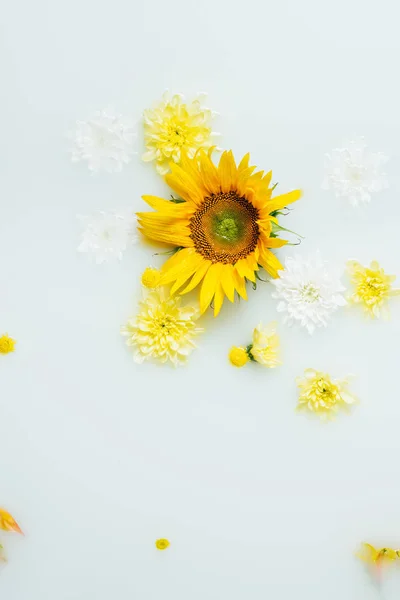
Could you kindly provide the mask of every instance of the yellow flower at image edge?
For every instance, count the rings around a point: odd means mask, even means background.
[[[177,251],[166,261],[161,270],[161,285],[172,284],[171,293],[186,294],[200,285],[200,309],[202,314],[213,303],[215,317],[220,312],[225,296],[233,303],[236,294],[247,300],[246,281],[256,282],[256,273],[261,266],[275,279],[283,266],[272,251],[287,244],[287,240],[276,237],[280,227],[277,220],[278,211],[302,197],[299,189],[273,198],[272,173],[254,172],[255,167],[249,165],[250,154],[245,155],[237,167],[231,151],[222,153],[218,166],[214,165],[210,156],[204,150],[200,150],[193,159],[182,153],[180,165],[171,164],[171,173],[165,176],[166,183],[183,199],[179,203],[152,196],[142,196],[154,211],[138,213],[138,227],[143,234],[152,240],[172,245]]]
[[[372,545],[368,543],[363,543],[360,550],[357,553],[357,557],[369,564],[372,565],[384,562],[390,562],[400,558],[400,550],[396,550],[388,547],[385,547],[377,549]]]
[[[157,539],[155,543],[157,549],[159,550],[163,550],[167,549],[170,545],[170,541],[164,538],[159,538],[161,539]]]
[[[16,341],[8,336],[8,334],[5,334],[0,337],[0,354],[7,354],[13,352],[14,352],[15,348]]]
[[[141,282],[143,286],[149,289],[154,289],[158,287],[161,279],[161,274],[159,270],[151,267],[147,267],[143,273],[141,278]]]
[[[311,369],[306,369],[303,378],[299,377],[296,381],[300,391],[297,410],[305,409],[315,413],[323,419],[333,419],[338,411],[342,408],[346,409],[359,400],[347,390],[349,383],[347,379],[340,380],[331,380],[330,375]]]
[[[390,298],[400,294],[400,289],[393,288],[392,285],[396,278],[396,275],[387,275],[377,261],[372,261],[369,267],[365,267],[355,260],[352,260],[347,262],[347,269],[353,285],[355,289],[349,300],[352,304],[358,304],[362,305],[366,314],[373,318],[378,318],[382,312],[383,316],[387,317],[389,313],[387,305]]]
[[[121,329],[121,334],[127,337],[127,345],[135,348],[134,361],[141,363],[146,360],[155,359],[163,363],[170,361],[176,366],[185,363],[189,355],[195,347],[194,338],[204,330],[196,326],[196,322],[199,316],[199,312],[197,308],[189,306],[181,306],[181,299],[167,296],[162,288],[150,291],[140,304],[140,310],[137,316],[129,319],[126,326]]]
[[[11,532],[12,531],[24,535],[20,527],[10,513],[5,510],[0,508],[0,529]]]

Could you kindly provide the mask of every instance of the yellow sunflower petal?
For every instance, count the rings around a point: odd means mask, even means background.
[[[240,276],[234,266],[233,271],[233,279],[235,288],[239,295],[240,296],[245,300],[247,300],[247,293],[244,278]]]
[[[192,202],[196,205],[200,205],[204,198],[203,194],[193,179],[181,166],[171,163],[171,172],[164,177],[169,186],[180,195],[180,197],[188,202]]]
[[[230,264],[225,264],[221,272],[221,283],[223,290],[230,301],[234,303],[234,294],[235,292],[233,266]]]
[[[218,171],[214,164],[208,155],[202,150],[199,154],[199,159],[200,167],[204,185],[211,194],[217,194],[220,190],[220,184],[218,175]]]
[[[197,268],[203,261],[202,255],[196,254],[186,261],[186,266],[184,266],[176,277],[176,280],[170,291],[172,296],[178,289],[182,287],[187,280],[193,275]]]
[[[219,276],[223,266],[221,263],[214,263],[208,270],[203,280],[200,293],[200,310],[203,314],[209,306],[215,294],[217,286],[219,286]]]
[[[222,192],[226,193],[236,188],[237,184],[237,170],[233,155],[231,151],[224,151],[221,157],[218,168],[218,173]]]
[[[221,283],[219,283],[216,288],[214,299],[214,317],[218,316],[219,313],[223,304],[224,299],[225,295],[221,285]]]
[[[301,190],[294,190],[290,192],[276,197],[271,199],[271,200],[268,204],[268,209],[270,213],[275,212],[273,211],[279,210],[292,203],[300,199],[302,194]]]
[[[203,259],[203,261],[197,269],[196,273],[193,276],[190,282],[187,287],[180,291],[180,294],[185,294],[191,291],[202,281],[212,264],[211,261]]]
[[[195,248],[186,248],[181,250],[180,250],[171,256],[164,264],[161,269],[161,279],[160,284],[165,285],[170,282],[174,280],[176,276],[188,260],[196,254]]]
[[[278,238],[268,238],[268,240],[264,242],[266,247],[269,248],[279,248],[285,246],[288,242],[288,240],[286,240]]]
[[[278,278],[279,276],[278,271],[283,270],[283,266],[277,257],[271,252],[263,246],[260,250],[259,262],[266,271],[274,278]]]
[[[235,264],[235,268],[241,277],[245,277],[249,280],[253,282],[255,282],[255,277],[254,270],[252,271],[248,266],[246,258],[240,260]]]

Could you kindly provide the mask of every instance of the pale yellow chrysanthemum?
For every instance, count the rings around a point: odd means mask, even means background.
[[[253,357],[255,361],[267,367],[272,368],[278,367],[281,363],[279,359],[279,337],[276,331],[276,323],[274,322],[266,326],[259,324],[254,330],[252,344],[249,349],[249,354]]]
[[[142,157],[144,161],[155,161],[157,171],[164,176],[169,170],[169,164],[172,160],[176,163],[180,162],[182,149],[189,157],[193,157],[198,148],[208,148],[213,145],[212,136],[218,135],[211,130],[211,123],[214,113],[209,109],[203,106],[204,95],[200,95],[190,103],[185,103],[182,95],[178,94],[171,96],[166,91],[161,102],[156,108],[144,110],[144,138],[146,150]]]
[[[134,361],[141,363],[146,360],[155,359],[163,363],[170,361],[176,366],[184,363],[195,346],[193,339],[204,330],[196,326],[196,321],[199,316],[199,311],[196,307],[187,306],[181,307],[179,297],[168,297],[162,287],[150,292],[140,304],[140,311],[137,316],[129,319],[126,326],[121,329],[121,333],[127,337],[127,345],[135,348]]]
[[[400,289],[393,288],[392,283],[396,280],[396,275],[386,275],[384,270],[382,269],[377,261],[372,261],[369,267],[364,267],[358,261],[350,260],[347,264],[348,271],[355,289],[354,293],[348,298],[351,303],[362,305],[366,314],[373,318],[378,318],[382,311],[383,317],[388,317],[389,313],[387,303],[392,296],[400,295]]]
[[[157,539],[155,543],[157,549],[159,550],[163,550],[167,549],[170,545],[170,544],[169,540],[164,538],[159,538],[161,539]]]
[[[7,354],[13,352],[14,352],[15,348],[16,340],[13,339],[9,337],[7,333],[0,337],[0,354]]]
[[[235,346],[231,348],[228,356],[230,363],[234,366],[239,368],[245,365],[249,360],[248,352],[242,347],[237,347]]]
[[[158,269],[151,267],[147,267],[143,273],[141,277],[141,282],[143,286],[150,289],[154,289],[158,287],[160,283],[161,275],[160,271]]]
[[[300,377],[296,379],[300,392],[297,409],[305,409],[317,413],[321,419],[333,419],[338,411],[342,408],[348,409],[348,407],[358,401],[356,397],[348,391],[347,387],[349,383],[348,379],[338,380],[331,380],[330,375],[311,369],[306,369],[304,373],[304,378]]]

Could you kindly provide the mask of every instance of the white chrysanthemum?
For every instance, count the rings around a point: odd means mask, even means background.
[[[133,151],[133,143],[136,136],[134,125],[130,119],[117,114],[110,110],[103,110],[95,112],[94,116],[86,121],[77,121],[75,130],[70,136],[74,142],[74,146],[71,151],[73,161],[87,161],[89,169],[93,172],[104,170],[108,172],[118,172],[122,170],[123,165],[130,162]]]
[[[100,211],[91,216],[78,216],[86,228],[82,233],[82,240],[78,248],[78,252],[85,252],[91,254],[98,265],[105,262],[111,262],[117,259],[121,260],[123,255],[129,244],[137,242],[136,227],[136,216],[132,213],[127,211],[107,213],[103,211]]]
[[[161,287],[145,295],[144,299],[140,304],[140,310],[136,317],[130,318],[125,327],[121,328],[121,334],[127,337],[127,345],[135,348],[134,357],[135,362],[140,363],[146,360],[154,359],[164,363],[170,361],[177,366],[185,363],[189,355],[195,347],[194,338],[204,330],[196,326],[196,322],[200,314],[198,308],[189,306],[181,307],[181,297],[171,296]]]
[[[279,272],[281,278],[270,281],[276,289],[272,296],[280,300],[277,306],[277,311],[287,313],[284,318],[284,322],[290,325],[296,322],[307,329],[311,335],[317,327],[326,326],[330,318],[331,314],[346,303],[342,293],[345,289],[340,280],[340,273],[330,267],[317,253],[314,258],[306,260],[300,257],[287,258],[285,262],[285,270]]]
[[[389,160],[383,153],[372,153],[368,148],[363,137],[347,143],[346,147],[333,149],[331,153],[326,155],[326,176],[322,185],[323,189],[333,189],[337,196],[347,197],[350,203],[354,206],[364,203],[370,202],[371,194],[382,190],[388,187],[387,175],[382,171],[382,166]]]

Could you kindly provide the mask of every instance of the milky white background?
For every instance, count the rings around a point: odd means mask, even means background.
[[[168,190],[151,165],[141,163],[139,154],[121,174],[91,176],[85,165],[71,165],[65,135],[75,122],[108,105],[136,119],[168,88],[190,95],[207,90],[211,107],[221,113],[215,128],[223,133],[221,146],[233,149],[237,158],[251,150],[253,163],[273,171],[281,192],[301,186],[305,195],[284,223],[307,237],[299,250],[304,256],[317,248],[337,266],[351,258],[380,260],[388,272],[399,274],[400,183],[398,54],[400,49],[397,2],[389,0],[368,4],[360,0],[248,1],[244,3],[205,0],[192,5],[182,0],[144,2],[77,0],[16,0],[3,7],[1,23],[0,234],[0,329],[18,339],[17,353],[0,359],[0,504],[15,514],[27,537],[1,535],[10,563],[0,571],[0,596],[6,600],[188,600],[247,599],[372,600],[378,596],[353,554],[360,540],[400,546],[398,456],[400,307],[394,304],[391,323],[365,321],[355,308],[338,314],[329,329],[312,336],[280,325],[284,365],[274,372],[252,365],[237,371],[226,362],[230,345],[247,343],[254,325],[277,318],[269,284],[249,293],[249,302],[226,306],[217,321],[208,314],[203,321],[206,330],[186,369],[134,364],[118,329],[137,308],[139,275],[146,266],[162,264],[144,242],[131,250],[120,265],[97,267],[76,252],[80,228],[75,216],[99,209],[142,208],[141,194],[168,194]],[[324,154],[353,134],[365,135],[372,149],[389,154],[390,189],[374,197],[372,204],[359,212],[321,189]],[[309,366],[330,371],[335,376],[355,373],[354,390],[362,400],[353,413],[328,426],[294,412],[297,395],[294,378]],[[399,598],[400,574],[387,580],[386,599]],[[172,547],[162,554],[153,547],[157,537],[169,537]]]

